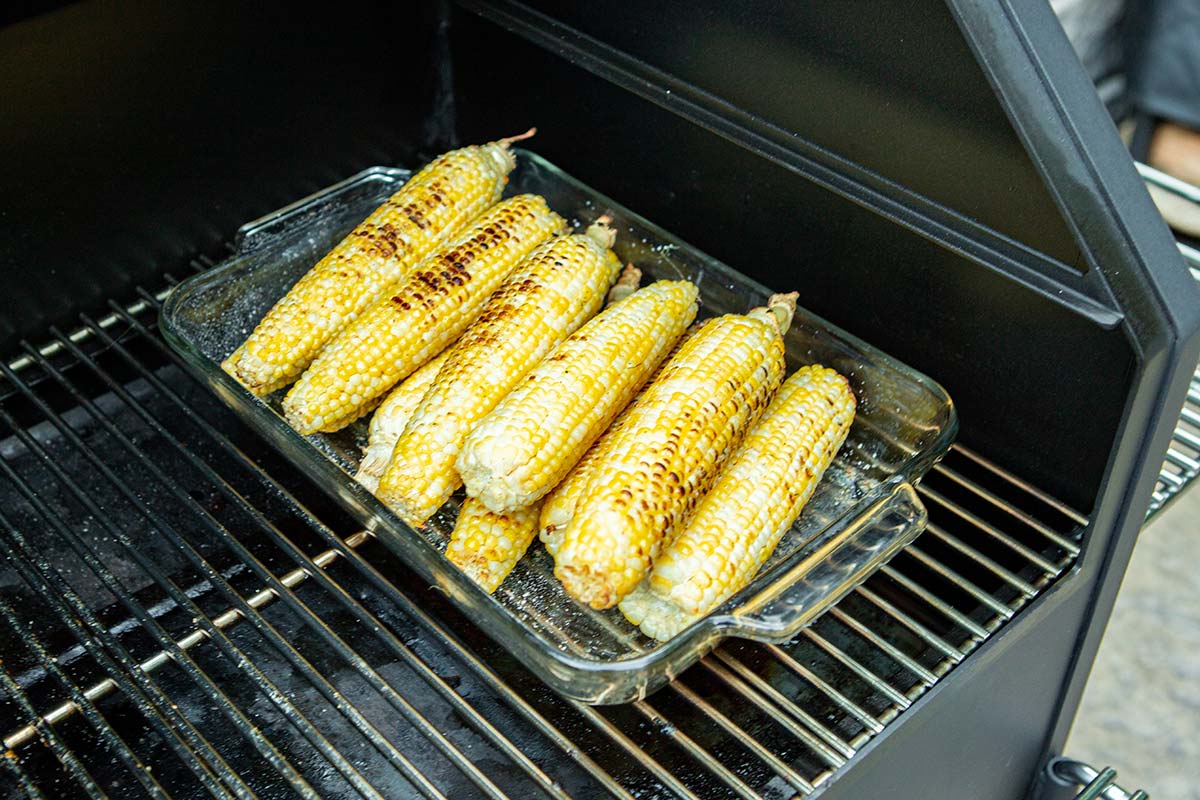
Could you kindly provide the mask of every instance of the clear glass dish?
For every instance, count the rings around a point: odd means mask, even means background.
[[[464,612],[555,690],[588,703],[621,703],[644,697],[730,635],[777,643],[790,638],[912,540],[925,526],[926,513],[912,486],[948,449],[958,427],[954,405],[940,385],[800,307],[786,341],[790,368],[818,361],[847,375],[860,402],[850,436],[807,507],[754,581],[722,606],[665,644],[644,637],[615,610],[595,611],[570,600],[552,575],[552,561],[537,542],[493,597],[479,589],[441,556],[457,509],[454,500],[423,529],[411,529],[352,479],[366,436],[365,420],[339,433],[302,437],[287,425],[279,410],[284,391],[260,401],[242,389],[218,367],[280,296],[335,243],[405,181],[408,171],[375,167],[242,228],[235,257],[177,286],[165,303],[159,323],[168,341],[229,406],[312,477],[425,579],[441,588]],[[703,316],[743,311],[766,300],[770,290],[695,249],[560,171],[533,153],[521,150],[507,193],[541,193],[555,210],[580,224],[610,212],[619,232],[617,254],[644,270],[645,280],[686,277],[700,286]]]

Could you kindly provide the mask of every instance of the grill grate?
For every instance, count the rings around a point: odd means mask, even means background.
[[[795,640],[779,647],[731,640],[652,698],[628,706],[593,708],[557,697],[520,667],[261,443],[188,374],[152,328],[160,297],[143,292],[138,303],[65,333],[1,366],[0,435],[0,638],[6,748],[0,780],[8,791],[51,796],[424,797],[645,796],[778,798],[812,794],[921,695],[1073,563],[1084,517],[958,445],[920,486],[932,523],[918,541]]]
[[[1164,508],[1200,475],[1200,365],[1192,377],[1188,393],[1156,484],[1146,518],[1152,517]],[[1200,282],[1200,251],[1181,243],[1179,248],[1194,278]]]

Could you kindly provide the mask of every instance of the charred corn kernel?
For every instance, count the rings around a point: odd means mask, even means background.
[[[598,609],[613,607],[645,577],[666,536],[686,520],[745,431],[765,408],[784,377],[784,348],[781,333],[790,322],[795,294],[773,297],[769,308],[755,309],[744,315],[727,315],[706,321],[685,343],[629,411],[619,430],[601,439],[589,479],[576,504],[574,515],[565,527],[555,558],[555,573],[570,595]]]
[[[432,385],[437,373],[445,362],[449,348],[414,372],[391,391],[376,410],[369,423],[368,440],[355,480],[374,493],[389,461],[396,441],[427,391]]]
[[[855,414],[856,402],[846,378],[831,369],[815,365],[802,368],[784,382],[778,395],[726,465],[685,529],[660,551],[649,577],[619,604],[622,612],[647,635],[660,640],[669,639],[748,584],[801,512],[847,436]]]
[[[221,367],[257,395],[266,395],[292,382],[314,359],[326,343],[429,255],[473,219],[499,200],[508,175],[516,163],[508,145],[517,138],[447,152],[423,168],[306,273],[264,317],[244,343],[228,357]]]
[[[287,395],[283,407],[289,423],[302,434],[340,429],[362,414],[365,406],[411,373],[462,333],[488,301],[490,295],[531,251],[563,229],[564,221],[537,195],[519,195],[494,206],[449,245],[422,264],[342,332],[322,352]]]
[[[422,525],[461,483],[455,464],[461,446],[471,430],[556,345],[597,312],[621,265],[610,249],[615,233],[600,221],[584,235],[564,236],[547,243],[530,256],[489,300],[479,318],[452,349],[438,376],[396,443],[390,463],[379,486],[378,496],[411,525]]]
[[[601,445],[608,439],[615,436],[623,426],[631,411],[647,388],[655,383],[665,367],[698,329],[702,327],[702,323],[696,323],[684,333],[667,356],[633,400],[617,417],[613,423],[587,451],[570,472],[544,499],[539,520],[539,538],[551,556],[555,556],[562,540],[564,530],[573,517],[579,500],[590,479],[592,470],[602,450]]]
[[[462,505],[446,551],[446,557],[490,594],[496,590],[526,551],[536,535],[539,510],[537,504],[502,514],[493,513],[475,499],[469,497]]]
[[[470,432],[457,459],[457,468],[469,494],[496,513],[503,513],[529,505],[554,488],[633,397],[696,316],[698,289],[688,281],[660,281],[637,291],[603,311],[560,344]]]

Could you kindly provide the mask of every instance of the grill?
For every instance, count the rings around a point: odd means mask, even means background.
[[[0,369],[5,381],[0,499],[4,574],[4,680],[11,719],[26,723],[5,733],[5,770],[12,787],[54,787],[52,794],[181,795],[204,789],[221,796],[274,796],[286,789],[320,797],[596,796],[602,788],[620,796],[781,797],[810,794],[1067,569],[1077,556],[1083,516],[965,447],[956,447],[920,487],[932,524],[916,543],[796,640],[780,647],[736,642],[719,648],[661,692],[629,707],[593,708],[551,695],[377,544],[331,507],[313,503],[303,478],[267,454],[225,409],[184,371],[153,328],[161,293],[141,292],[137,302],[61,334]]]
[[[1161,509],[1200,472],[1200,296],[1045,3],[871,2],[869,13],[843,0],[737,6],[711,0],[595,8],[593,4],[468,0],[378,7],[343,4],[327,17],[241,4],[208,7],[75,3],[0,30],[0,70],[15,88],[0,143],[0,182],[11,185],[0,218],[0,273],[7,291],[0,330],[0,796],[180,797],[845,798],[889,796],[947,800],[1117,794],[1114,774],[1058,758],[1146,507]],[[612,198],[771,288],[802,287],[805,307],[940,381],[957,403],[961,439],[917,487],[930,519],[921,537],[787,644],[727,640],[657,693],[631,705],[585,706],[557,695],[351,519],[186,370],[157,332],[160,304],[177,278],[215,266],[237,226],[374,165],[413,166],[448,147],[539,127],[532,149]],[[1183,249],[1199,279],[1200,253]]]

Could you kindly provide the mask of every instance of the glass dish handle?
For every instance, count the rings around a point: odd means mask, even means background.
[[[715,621],[731,635],[768,642],[780,642],[791,638],[868,577],[920,534],[927,523],[927,512],[911,483],[901,482],[855,521],[825,534],[825,541],[808,557],[790,567],[788,574],[773,582],[778,591],[765,590],[723,618]]]

